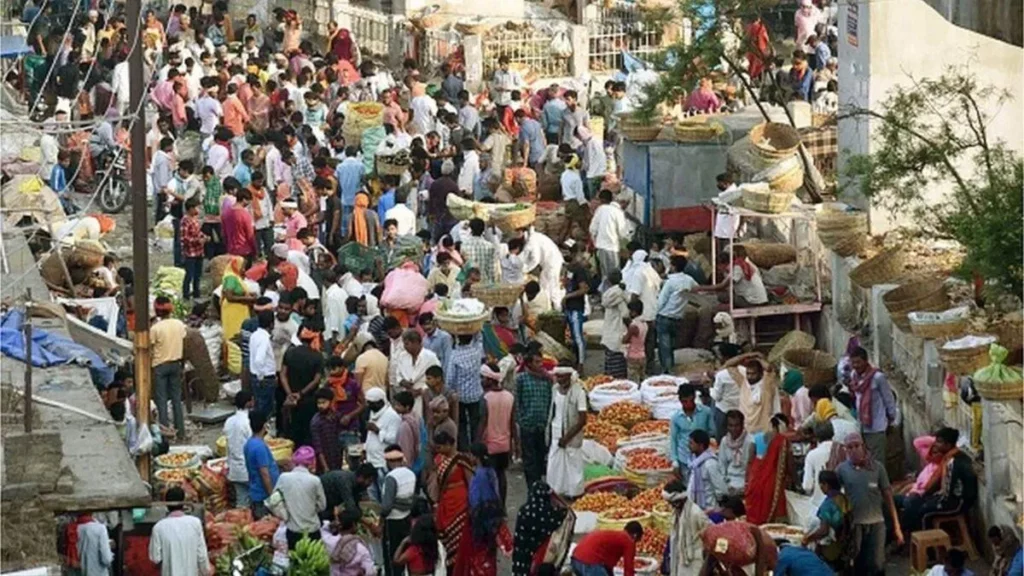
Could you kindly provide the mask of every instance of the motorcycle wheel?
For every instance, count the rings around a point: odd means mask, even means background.
[[[100,203],[101,207],[105,213],[118,213],[122,211],[127,204],[129,199],[129,193],[127,183],[121,179],[113,178],[110,182],[106,183],[100,193]]]

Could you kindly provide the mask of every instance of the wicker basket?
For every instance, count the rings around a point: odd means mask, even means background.
[[[378,161],[376,164],[376,170],[378,175],[385,176],[400,176],[406,172],[410,166],[406,165],[400,165],[390,164]]]
[[[449,211],[456,220],[468,220],[477,217],[475,210],[475,202],[462,198],[455,194],[449,194],[446,201],[446,204]]]
[[[883,303],[890,314],[892,322],[904,332],[911,332],[911,326],[907,313],[912,312],[930,312],[946,310],[949,306],[949,299],[942,280],[932,279],[905,284],[884,294],[882,298]]]
[[[573,352],[560,343],[566,340],[564,334],[557,339],[545,332],[538,331],[535,335],[536,341],[540,343],[543,352],[553,357],[560,362],[575,362],[575,356]]]
[[[869,238],[866,234],[860,233],[851,235],[837,241],[830,246],[825,245],[840,257],[848,257],[857,255],[867,247]]]
[[[795,369],[800,371],[803,376],[804,387],[809,387],[819,384],[829,384],[835,382],[837,361],[834,357],[827,353],[821,351],[805,349],[791,349],[783,354],[783,363],[787,369]]]
[[[737,244],[744,247],[748,257],[758,268],[765,269],[771,268],[778,265],[795,262],[797,258],[797,252],[795,247],[789,244],[783,243],[770,243],[753,242]]]
[[[981,397],[988,400],[997,401],[1020,400],[1024,399],[1024,380],[1020,380],[1012,383],[990,382],[979,380],[974,380],[974,386]]]
[[[795,153],[801,142],[800,133],[794,128],[785,124],[772,122],[757,124],[749,133],[749,138],[755,152],[764,159],[775,160],[788,157]]]
[[[676,140],[680,142],[698,142],[713,141],[726,134],[725,128],[721,123],[714,119],[715,115],[701,115],[680,120],[674,124],[673,129]]]
[[[531,204],[527,208],[518,210],[496,210],[492,211],[490,221],[501,230],[504,234],[513,234],[517,229],[526,228],[533,224],[536,219],[536,204]]]
[[[795,192],[778,192],[774,191],[764,192],[759,190],[748,188],[742,188],[742,199],[744,207],[758,212],[767,213],[782,213],[789,209],[795,196]]]
[[[479,300],[489,307],[512,307],[523,292],[525,283],[519,283],[517,284],[478,284],[473,286],[473,297]]]
[[[662,131],[663,127],[659,125],[655,126],[644,126],[624,127],[620,129],[620,133],[628,139],[635,142],[648,142],[656,140]]]
[[[652,513],[648,511],[639,511],[635,517],[620,520],[616,519],[611,519],[606,516],[609,511],[598,513],[597,528],[601,530],[614,530],[619,531],[623,530],[626,524],[632,521],[636,521],[645,527],[650,527],[652,524]]]
[[[771,349],[767,357],[767,361],[771,364],[775,364],[781,361],[785,353],[791,350],[808,349],[813,349],[816,340],[814,336],[806,332],[798,330],[793,330],[784,335]]]
[[[964,334],[968,326],[968,322],[966,318],[962,318],[945,322],[934,322],[926,323],[910,321],[910,328],[913,335],[922,339],[949,339],[958,337]]]
[[[850,281],[862,288],[869,288],[875,285],[892,281],[901,273],[907,258],[906,251],[905,253],[900,246],[882,251],[868,260],[863,262],[851,271],[849,275]]]
[[[789,170],[768,182],[772,192],[783,193],[788,193],[797,191],[803,185],[804,179],[804,171],[802,166],[798,162]]]
[[[968,348],[951,350],[945,349],[943,344],[938,346],[938,353],[941,362],[948,372],[957,375],[973,375],[973,373],[989,364],[989,355],[990,343]]]
[[[480,332],[490,317],[489,311],[476,317],[466,318],[447,316],[439,312],[435,312],[435,320],[438,326],[443,330],[454,336],[461,335],[474,335]]]
[[[1000,345],[1007,349],[1012,354],[1021,349],[1024,344],[1024,326],[1018,318],[1017,320],[1007,321],[996,324],[989,328],[993,335],[997,336]]]

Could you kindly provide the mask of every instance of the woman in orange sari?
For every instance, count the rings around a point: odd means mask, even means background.
[[[467,555],[471,553],[472,535],[469,514],[469,489],[474,470],[472,463],[467,456],[456,451],[454,438],[446,431],[439,431],[433,436],[436,449],[435,464],[437,472],[437,490],[436,521],[442,542],[446,551],[446,561],[449,576],[468,576],[469,563]]]
[[[785,433],[789,426],[788,418],[783,414],[776,414],[771,419],[772,431],[755,435],[756,457],[749,463],[745,501],[748,522],[757,525],[766,523],[783,521],[787,515],[787,504],[785,494],[785,489],[789,482],[793,469],[791,460],[790,441]]]

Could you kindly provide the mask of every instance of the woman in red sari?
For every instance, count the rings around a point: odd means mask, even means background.
[[[752,80],[756,81],[761,75],[764,70],[767,59],[771,57],[772,53],[772,48],[769,37],[767,28],[759,14],[748,27],[746,31],[746,42],[748,47],[748,51],[746,55],[748,62],[748,72]]]
[[[775,414],[770,421],[774,431],[759,435],[755,440],[757,455],[749,465],[745,497],[745,504],[748,522],[757,525],[782,521],[787,515],[787,507],[785,489],[791,477],[792,464],[789,438],[785,434],[789,427],[788,418],[782,414]],[[768,446],[762,451],[762,447],[766,441]]]
[[[447,572],[449,576],[469,576],[469,568],[468,555],[472,553],[471,546],[472,534],[469,519],[469,486],[474,473],[474,467],[467,456],[456,451],[455,440],[448,432],[440,431],[433,437],[436,449],[435,464],[437,472],[437,489],[436,522],[446,553]]]

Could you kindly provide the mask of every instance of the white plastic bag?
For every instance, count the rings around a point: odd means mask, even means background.
[[[599,411],[614,403],[624,401],[641,402],[641,394],[636,383],[626,380],[617,380],[596,386],[588,395],[592,410]]]
[[[573,49],[572,44],[566,32],[563,31],[555,33],[550,45],[551,54],[556,57],[563,58],[570,58],[573,54]]]
[[[582,450],[585,463],[597,464],[611,467],[615,460],[612,454],[607,448],[595,441],[590,439],[583,439]]]
[[[678,387],[689,382],[685,377],[665,375],[649,377],[640,384],[641,399],[644,404],[653,407],[653,403],[663,397],[662,394],[669,392],[677,393]]]

